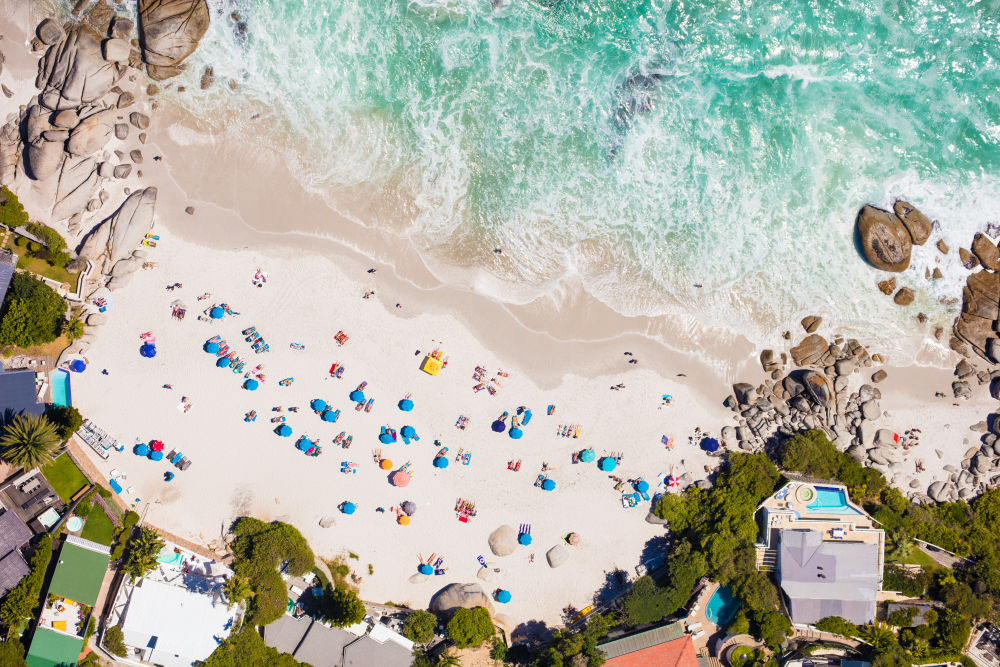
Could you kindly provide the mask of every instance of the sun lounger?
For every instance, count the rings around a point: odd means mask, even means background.
[[[191,460],[186,457],[184,457],[177,466],[180,470],[184,471],[189,468],[191,464]]]
[[[166,458],[167,460],[172,462],[172,461],[177,454],[177,450],[172,450],[167,454]]]
[[[170,463],[176,465],[181,461],[183,457],[182,453],[178,452],[175,456],[170,459]]]

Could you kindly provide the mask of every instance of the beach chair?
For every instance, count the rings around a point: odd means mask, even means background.
[[[184,457],[177,466],[180,470],[185,471],[189,468],[191,464],[191,460],[186,457]]]
[[[170,459],[170,463],[174,465],[176,465],[181,461],[183,457],[182,453],[178,452],[171,458]]]
[[[471,452],[466,452],[463,457],[462,460],[463,465],[467,465],[466,466],[470,465],[471,461]]]
[[[166,456],[167,460],[172,462],[172,461],[177,454],[177,451],[172,449]]]

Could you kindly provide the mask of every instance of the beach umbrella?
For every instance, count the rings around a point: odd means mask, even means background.
[[[595,453],[593,449],[585,449],[580,452],[580,460],[587,463],[592,462],[595,458]]]
[[[409,516],[405,514],[399,515],[397,520],[400,525],[409,525],[411,520]]]
[[[719,449],[720,445],[717,439],[711,438],[706,438],[701,441],[701,445],[704,450],[710,453],[714,453]]]
[[[210,317],[213,319],[221,319],[225,313],[224,309],[218,306],[214,306],[210,311]]]
[[[399,487],[404,487],[408,485],[412,477],[406,472],[401,470],[393,473],[392,478],[392,485]]]
[[[554,490],[556,488],[556,484],[554,480],[546,478],[542,483],[543,490],[550,491]]]
[[[313,441],[305,438],[301,438],[297,444],[298,448],[302,451],[306,451],[314,445]]]
[[[391,444],[393,441],[391,434],[388,432],[384,432],[379,435],[379,441],[383,444]]]
[[[449,458],[442,456],[434,458],[433,463],[434,467],[441,469],[447,468],[449,464]]]
[[[327,410],[323,412],[321,417],[323,421],[328,422],[334,422],[337,418],[337,414],[333,411]]]
[[[617,466],[617,463],[615,459],[610,457],[602,457],[598,463],[598,467],[603,471],[609,472],[614,470]]]
[[[433,574],[433,568],[430,564],[423,563],[418,566],[418,572],[421,574],[428,575]]]
[[[497,420],[492,423],[491,427],[493,431],[497,433],[503,433],[506,429],[506,424],[501,420]]]
[[[313,399],[311,402],[311,409],[317,412],[322,412],[327,409],[327,404],[324,400],[320,399]]]
[[[230,366],[231,360],[227,357],[219,357],[215,365],[220,368],[225,368]]]
[[[175,474],[171,471],[169,471],[165,473],[164,478],[165,476],[165,481],[169,482],[169,481],[173,480]]]
[[[140,351],[140,355],[146,358],[152,358],[156,356],[156,346],[150,343],[146,343],[141,346]]]
[[[78,373],[82,373],[86,368],[86,363],[81,360],[77,359],[70,362],[70,369],[74,372]]]
[[[568,534],[567,538],[566,538],[569,544],[575,546],[579,545],[581,540],[580,536],[574,532]]]
[[[154,440],[149,443],[150,447],[153,452],[161,452],[164,448],[164,443],[158,440]]]
[[[519,428],[515,427],[510,429],[509,433],[509,437],[513,439],[520,439],[523,435],[523,431]]]
[[[219,345],[214,342],[206,342],[204,346],[204,351],[210,354],[217,354],[219,350]]]
[[[497,592],[496,599],[499,602],[505,604],[510,602],[512,596],[510,592],[504,589],[502,589]]]
[[[525,546],[532,544],[532,538],[530,533],[521,533],[518,537],[518,543]]]
[[[412,411],[414,407],[413,401],[409,399],[402,399],[398,404],[399,409],[406,412]]]
[[[259,384],[257,380],[253,379],[247,379],[243,386],[245,390],[254,391],[258,388]]]
[[[363,391],[357,389],[352,391],[349,395],[350,400],[356,403],[360,403],[365,401],[365,396]]]
[[[400,433],[401,433],[402,437],[407,438],[415,438],[416,434],[415,428],[409,425],[404,425],[401,429]]]
[[[412,516],[416,511],[416,505],[411,501],[404,501],[400,504],[400,508],[406,515]]]
[[[277,428],[276,432],[279,436],[284,437],[288,437],[292,435],[292,429],[288,424],[282,424]]]
[[[393,465],[392,461],[388,459],[382,459],[380,463],[380,468],[384,470],[388,470],[392,469]]]
[[[649,488],[649,484],[645,479],[640,479],[636,484],[635,488],[638,492],[643,493],[648,492]]]
[[[348,515],[352,514],[356,511],[356,507],[354,503],[347,501],[349,502],[344,502],[341,506],[341,510],[344,514],[348,514]]]
[[[163,459],[164,455],[162,451],[154,450],[149,455],[150,460],[155,461],[159,461]]]
[[[148,455],[150,451],[149,447],[144,443],[140,443],[134,448],[134,453],[138,456],[144,457]]]

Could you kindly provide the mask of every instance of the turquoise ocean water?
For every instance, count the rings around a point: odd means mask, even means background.
[[[940,235],[955,249],[1000,214],[1000,1],[958,2],[847,0],[811,1],[507,0],[495,7],[486,0],[213,0],[213,24],[184,77],[188,91],[177,100],[193,109],[255,109],[262,117],[252,126],[235,113],[227,123],[282,148],[308,188],[325,193],[364,183],[398,200],[406,234],[429,261],[480,266],[499,280],[468,279],[495,296],[516,301],[557,289],[561,279],[575,275],[590,292],[623,314],[664,314],[738,329],[763,342],[810,311],[824,314],[844,330],[882,341],[911,330],[918,308],[943,325],[951,319],[939,299],[958,296],[963,276],[953,252],[945,259],[929,246],[915,251],[914,268],[899,281],[919,289],[917,306],[896,310],[873,286],[879,275],[861,262],[852,244],[853,218],[860,204],[907,197],[941,223]],[[205,64],[212,64],[218,83],[206,92],[196,83]],[[933,284],[924,280],[924,271],[939,266],[946,278]],[[504,248],[504,262],[493,262],[494,246]]]

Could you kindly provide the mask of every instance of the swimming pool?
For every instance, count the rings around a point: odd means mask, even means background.
[[[52,400],[53,404],[57,406],[67,407],[71,405],[71,397],[69,373],[62,369],[58,369],[50,375],[51,382]]]
[[[158,555],[157,561],[162,564],[169,565],[179,565],[183,560],[183,555],[172,550],[164,550]]]
[[[726,625],[734,617],[740,606],[740,602],[734,598],[730,590],[726,587],[719,587],[707,603],[706,608],[706,616],[709,621],[718,626]]]
[[[856,514],[860,512],[848,505],[845,491],[841,488],[831,487],[815,486],[816,499],[806,507],[807,512],[814,513],[837,514]]]

